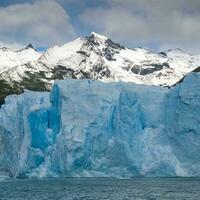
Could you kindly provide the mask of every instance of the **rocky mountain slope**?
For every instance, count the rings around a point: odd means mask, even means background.
[[[141,48],[130,49],[112,41],[111,39],[96,33],[91,33],[90,36],[83,38],[79,38],[69,43],[59,46],[55,46],[48,49],[42,54],[38,53],[30,44],[25,49],[15,52],[6,48],[0,49],[0,100],[2,104],[4,97],[14,93],[21,93],[25,88],[31,90],[42,91],[50,89],[55,79],[64,79],[68,78],[79,79],[94,79],[106,82],[115,82],[117,81],[132,82],[140,84],[166,86],[171,86],[180,80],[189,72],[194,70],[200,66],[200,57],[188,54],[179,49],[170,50],[165,52],[157,53]]]

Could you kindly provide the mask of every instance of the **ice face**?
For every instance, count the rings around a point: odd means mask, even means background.
[[[37,165],[39,161],[38,155],[41,154],[39,147],[44,147],[46,143],[44,135],[46,133],[48,120],[47,115],[47,108],[49,104],[49,94],[44,92],[44,93],[25,91],[25,93],[19,96],[15,95],[10,96],[6,98],[6,103],[2,107],[0,113],[0,139],[2,145],[0,149],[1,149],[1,155],[2,161],[0,166],[2,169],[3,173],[7,174],[7,173],[11,176],[17,176],[23,172],[28,165],[31,159],[31,167]],[[34,158],[34,155],[37,155],[37,158]]]
[[[174,88],[169,92],[167,104],[167,109],[166,126],[168,129],[168,133],[171,143],[173,150],[176,154],[176,156],[184,166],[187,170],[188,175],[191,176],[195,175],[199,177],[200,173],[200,129],[200,73],[192,73],[191,75],[187,76],[183,83],[178,87]]]
[[[141,147],[135,142],[135,138],[142,137],[145,127],[151,127],[155,131],[164,121],[163,114],[165,95],[168,90],[155,87],[149,87],[132,84],[117,83],[107,84],[95,81],[72,80],[58,81],[53,88],[52,99],[60,98],[56,101],[62,102],[53,106],[53,110],[61,111],[58,116],[59,120],[56,119],[60,125],[60,129],[54,149],[51,155],[51,162],[48,167],[57,174],[72,176],[133,176],[140,175],[139,169],[142,164],[137,165],[136,151],[139,152]],[[57,95],[59,90],[59,95]]]
[[[105,83],[89,80],[65,80],[56,82],[50,94],[46,93],[36,93],[28,91],[19,96],[11,96],[6,99],[6,104],[0,109],[0,165],[2,174],[8,174],[12,176],[34,176],[38,177],[51,176],[101,176],[127,177],[142,176],[200,176],[200,120],[199,116],[200,112],[200,73],[191,73],[180,85],[171,89],[127,83]]]

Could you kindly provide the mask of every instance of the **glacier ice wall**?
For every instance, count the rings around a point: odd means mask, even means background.
[[[0,170],[2,174],[13,176],[34,176],[38,177],[53,176],[99,176],[129,177],[140,176],[200,176],[200,87],[200,73],[191,73],[181,84],[171,89],[127,83],[105,83],[89,80],[65,80],[56,82],[50,94],[46,93],[37,93],[26,91],[22,96],[9,96],[0,111]]]
[[[57,174],[71,176],[129,176],[152,175],[162,175],[162,170],[175,174],[173,165],[175,158],[171,158],[172,163],[163,170],[163,165],[168,164],[168,151],[171,150],[167,143],[164,135],[165,131],[163,127],[164,119],[163,111],[164,109],[165,96],[168,90],[156,87],[148,87],[140,85],[119,83],[106,84],[96,81],[68,80],[66,81],[59,81],[54,87],[51,97],[55,99],[59,96],[58,103],[53,106],[53,110],[61,111],[56,120],[60,127],[57,137],[56,143],[45,168],[49,169]],[[145,142],[150,144],[151,152],[145,146]],[[154,154],[158,151],[158,157],[154,162]],[[153,160],[151,167],[149,161],[150,157]],[[159,137],[154,137],[155,133]],[[155,143],[153,147],[151,142]]]
[[[42,150],[45,146],[47,142],[48,122],[48,110],[50,106],[49,101],[49,94],[45,92],[44,93],[25,91],[25,93],[19,96],[15,95],[9,96],[6,98],[5,105],[2,106],[0,113],[0,153],[0,168],[2,172],[6,175],[13,176],[19,176],[23,171],[37,167],[42,160]]]
[[[168,95],[166,109],[166,127],[168,130],[168,134],[173,151],[178,159],[182,164],[182,165],[186,170],[186,174],[190,176],[200,176],[200,73],[193,73],[187,77],[179,86],[174,88],[170,90]]]

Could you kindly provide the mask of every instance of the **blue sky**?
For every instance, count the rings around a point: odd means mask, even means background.
[[[145,47],[156,51],[160,51],[172,48],[180,48],[186,51],[200,54],[200,39],[199,35],[200,29],[200,0],[108,0],[6,0],[0,2],[0,46],[8,46],[15,49],[19,48],[31,42],[35,47],[40,48],[47,47],[68,42],[80,36],[87,36],[93,31],[107,36],[129,47]]]

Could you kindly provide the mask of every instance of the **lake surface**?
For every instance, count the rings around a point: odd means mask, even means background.
[[[167,178],[163,179],[159,178],[153,179],[138,179],[140,178],[126,180],[122,179],[111,179],[103,178],[95,179],[97,178],[73,179],[56,179],[34,180],[9,180],[0,182],[0,200],[80,200],[148,200],[200,200],[200,179],[194,179],[190,178],[186,179],[180,178]]]

